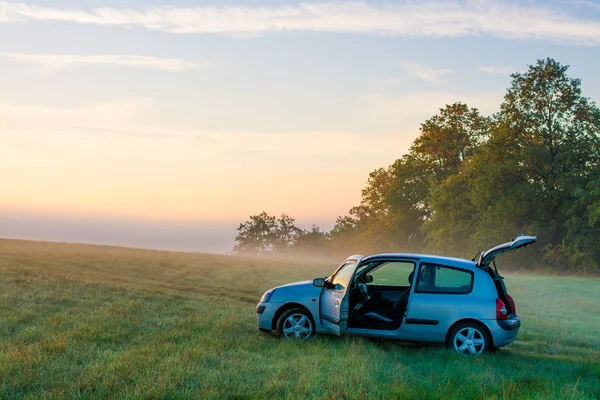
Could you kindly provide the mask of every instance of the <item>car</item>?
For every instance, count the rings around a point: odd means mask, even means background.
[[[328,277],[279,286],[265,292],[256,308],[259,329],[264,332],[276,331],[279,336],[289,339],[306,340],[317,334],[351,335],[421,342],[444,343],[461,354],[470,356],[481,354],[491,349],[508,345],[516,339],[521,324],[513,298],[509,295],[502,276],[498,272],[494,258],[503,253],[524,247],[536,241],[537,237],[521,235],[509,242],[480,253],[471,260],[423,254],[388,253],[368,256],[354,255],[349,257]]]

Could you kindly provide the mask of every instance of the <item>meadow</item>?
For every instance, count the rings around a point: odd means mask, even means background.
[[[409,344],[352,337],[317,337],[305,343],[280,340],[256,330],[255,306],[264,291],[280,284],[328,275],[337,266],[331,262],[269,260],[256,258],[142,250],[100,246],[7,240],[0,240],[0,399],[127,398],[213,398],[217,399],[276,398],[379,399],[388,398],[418,399],[437,398],[486,399],[528,398],[537,399],[600,399],[600,278],[506,275],[507,286],[517,304],[522,326],[518,340],[509,346],[475,359],[465,358],[442,346]]]

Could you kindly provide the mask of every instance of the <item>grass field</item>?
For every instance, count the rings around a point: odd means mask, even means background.
[[[330,274],[336,264],[273,261],[238,257],[166,252],[83,245],[0,240],[0,398],[232,398],[370,398],[429,398],[498,399],[502,398],[585,399],[600,398],[600,280],[596,278],[522,276],[507,276],[507,285],[516,302],[523,325],[517,342],[494,353],[470,360],[442,347],[373,341],[361,338],[318,337],[306,343],[283,341],[259,332],[256,327],[255,306],[264,291],[276,285]]]

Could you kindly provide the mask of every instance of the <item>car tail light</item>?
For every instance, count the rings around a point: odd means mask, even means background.
[[[506,299],[508,304],[510,308],[511,313],[516,315],[517,314],[516,310],[516,306],[514,300],[510,295],[506,294]]]
[[[504,320],[508,319],[508,311],[505,304],[501,299],[497,298],[496,301],[496,310],[497,320]]]

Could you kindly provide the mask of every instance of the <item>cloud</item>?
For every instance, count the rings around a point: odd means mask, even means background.
[[[180,159],[200,157],[214,158],[235,151],[242,153],[250,152],[296,154],[374,154],[385,153],[385,149],[396,149],[407,141],[400,135],[374,133],[369,135],[340,131],[315,131],[270,133],[246,131],[222,133],[187,127],[171,127],[167,122],[161,126],[148,125],[146,117],[154,112],[154,100],[149,98],[128,98],[80,107],[63,108],[34,105],[21,105],[0,102],[0,118],[3,122],[3,139],[17,140],[21,142],[60,148],[70,147],[92,149],[102,143],[113,143],[111,147],[121,154],[128,154],[132,152],[154,158],[174,157]]]
[[[581,7],[585,7],[595,9],[600,9],[600,4],[596,2],[587,0],[572,0],[566,3],[570,4],[568,5],[573,5]]]
[[[384,78],[375,79],[367,81],[367,84],[374,86],[380,87],[387,86],[395,86],[403,84],[404,82],[401,78],[393,77],[382,77]]]
[[[517,71],[517,69],[513,67],[507,66],[482,66],[478,68],[479,71],[488,73],[499,74],[509,75]]]
[[[433,84],[441,84],[441,76],[454,72],[454,70],[450,69],[437,69],[423,65],[413,61],[404,60],[400,60],[395,62],[404,69],[408,73],[415,76],[424,81]]]
[[[205,67],[209,63],[201,62],[197,62],[174,58],[160,58],[147,56],[129,55],[83,55],[61,54],[38,54],[22,53],[0,52],[0,56],[20,63],[40,65],[49,69],[63,69],[87,65],[112,65],[150,69],[156,70],[177,71],[182,71],[193,70]]]
[[[62,108],[39,105],[21,105],[13,103],[6,103],[0,102],[0,120],[2,120],[4,129],[14,131],[43,129],[54,130],[67,130],[82,127],[102,126],[108,122],[119,125],[133,122],[142,115],[152,109],[154,102],[153,98],[133,97],[98,103],[86,106],[67,108]]]
[[[109,7],[86,9],[47,7],[28,4],[0,1],[0,22],[57,21],[111,26],[132,27],[183,34],[214,34],[243,35],[285,31],[307,31],[380,34],[413,37],[443,37],[490,36],[508,39],[531,39],[583,45],[600,45],[600,24],[544,6],[522,5],[515,1],[499,2],[489,0],[479,1],[451,1],[432,0],[420,2],[405,1],[400,3],[342,2],[308,3],[257,7],[237,6],[209,6],[189,7],[167,6],[150,6],[137,9]]]
[[[370,94],[363,96],[362,100],[366,115],[375,121],[394,119],[401,126],[409,125],[415,127],[415,133],[420,123],[438,113],[440,108],[444,108],[448,104],[459,102],[465,103],[469,106],[476,108],[484,115],[490,115],[498,111],[503,98],[503,91],[484,91],[472,93],[459,93],[443,91],[421,91],[395,96],[383,96],[379,94]]]

